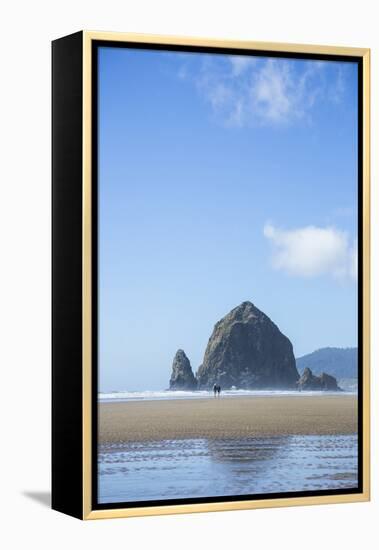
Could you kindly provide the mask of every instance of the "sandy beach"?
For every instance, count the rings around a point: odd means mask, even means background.
[[[139,441],[150,441],[204,438],[211,440],[284,435],[322,435],[353,434],[357,432],[357,397],[353,395],[342,395],[288,396],[256,396],[224,398],[195,399],[104,403],[99,404],[99,444],[106,444]]]

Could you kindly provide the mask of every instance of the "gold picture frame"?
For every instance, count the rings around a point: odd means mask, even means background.
[[[53,257],[53,508],[83,519],[96,519],[279,507],[368,501],[370,497],[370,289],[370,49],[360,48],[230,40],[90,31],[84,31],[55,41],[53,45],[53,215],[53,246],[57,252]],[[154,506],[94,508],[92,500],[93,474],[93,425],[94,403],[92,362],[94,350],[92,338],[93,332],[93,248],[92,197],[93,160],[92,156],[93,126],[92,100],[94,87],[92,60],[93,44],[106,42],[202,48],[275,52],[297,54],[352,57],[360,59],[362,64],[362,88],[361,92],[362,118],[362,199],[361,203],[362,229],[362,276],[361,280],[362,300],[362,385],[361,389],[362,409],[361,423],[362,451],[362,491],[358,493],[244,500]],[[63,221],[73,200],[78,202],[75,239],[79,242],[76,258],[71,261],[65,253],[59,257],[62,246],[70,247],[69,243],[62,245]],[[63,313],[68,323],[62,336],[62,311],[65,294],[71,290],[67,284],[80,286],[81,302],[74,311]],[[74,175],[67,169],[67,159],[72,157],[72,151],[65,151],[68,136],[80,129],[81,133],[74,145],[77,167]],[[82,345],[66,354],[67,344],[60,340],[72,337],[71,331],[76,331],[74,336]],[[71,391],[76,402],[73,411],[67,413],[67,404],[60,396],[66,391]],[[69,178],[76,184],[75,191],[64,190],[64,183]],[[62,122],[69,111],[76,120],[71,124]],[[65,476],[67,470],[74,472],[72,485]],[[76,420],[79,424],[68,433],[64,426],[73,426]],[[63,93],[66,104],[62,102],[62,90],[64,86],[71,88]],[[75,271],[74,282],[66,274]],[[81,270],[78,274],[78,258],[81,258]],[[67,464],[67,454],[75,455]],[[65,275],[61,274],[65,260]],[[81,89],[80,98],[75,90]],[[67,361],[72,364],[67,371]],[[70,315],[76,316],[73,323]]]

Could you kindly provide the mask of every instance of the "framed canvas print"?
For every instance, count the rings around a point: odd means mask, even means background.
[[[362,501],[369,499],[369,49],[247,42],[94,32],[81,32],[53,41],[53,402],[52,491],[53,509],[84,519]]]

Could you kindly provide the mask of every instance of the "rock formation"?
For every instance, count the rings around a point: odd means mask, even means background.
[[[328,374],[323,373],[319,376],[315,376],[312,372],[310,368],[305,368],[303,373],[297,383],[300,390],[329,391],[340,391],[340,387],[339,389],[336,378]]]
[[[183,350],[179,349],[176,353],[173,361],[171,378],[170,379],[170,390],[192,390],[197,389],[197,381],[193,373],[190,362],[188,358]]]
[[[210,389],[214,383],[219,383],[224,390],[234,386],[239,389],[295,389],[299,376],[296,365],[291,342],[268,317],[251,303],[247,301],[235,308],[217,323],[209,340],[205,353],[203,363],[199,368],[197,374],[199,389]]]

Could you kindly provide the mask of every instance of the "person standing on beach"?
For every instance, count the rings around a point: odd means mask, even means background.
[[[221,386],[219,385],[218,384],[217,389],[218,397],[220,397],[221,391]]]
[[[218,389],[218,385],[217,387],[216,382],[213,387],[214,397],[216,397]]]

